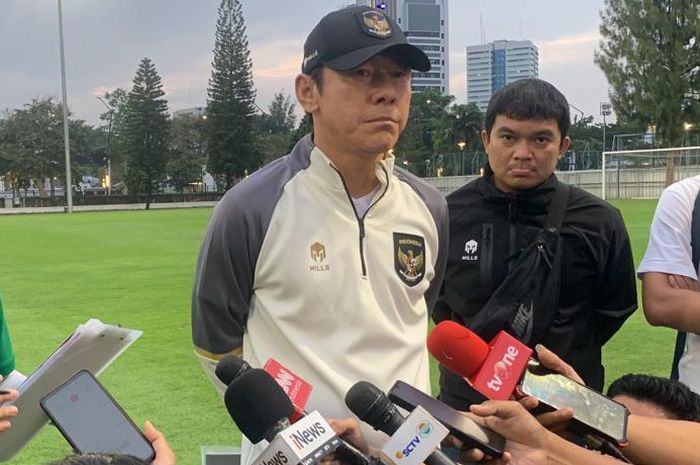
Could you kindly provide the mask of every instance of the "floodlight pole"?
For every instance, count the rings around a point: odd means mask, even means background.
[[[65,190],[67,203],[66,210],[67,213],[72,213],[73,208],[72,187],[71,167],[70,158],[70,150],[69,129],[67,96],[65,70],[64,46],[62,14],[62,0],[57,0],[58,12],[59,41],[60,45],[60,62],[61,70],[62,92],[64,136],[65,158],[66,182]]]
[[[608,102],[600,102],[600,113],[603,117],[603,137],[602,142],[601,161],[602,185],[601,183],[602,190],[602,194],[601,196],[604,201],[606,198],[606,159],[605,155],[606,147],[606,116],[611,115],[611,104]]]
[[[114,108],[107,104],[102,97],[98,96],[97,99],[103,103],[107,108],[109,112],[109,119],[107,141],[107,145],[105,151],[105,156],[107,164],[107,168],[105,180],[105,183],[107,191],[107,195],[111,195],[111,190],[112,178],[111,171],[110,146],[112,130],[112,126],[114,113]]]

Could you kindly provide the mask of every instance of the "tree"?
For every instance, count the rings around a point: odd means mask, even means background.
[[[440,137],[439,132],[443,125],[443,119],[447,115],[449,107],[454,100],[454,96],[442,94],[434,90],[426,90],[426,91],[414,93],[412,97],[409,120],[405,129],[397,144],[395,153],[399,158],[403,158],[403,164],[415,173],[421,175],[430,175],[428,167],[432,161],[434,151],[434,138]]]
[[[456,145],[460,142],[464,142],[467,147],[471,149],[476,149],[481,145],[480,136],[480,132],[483,126],[483,115],[476,104],[472,103],[467,105],[461,104],[453,105],[442,118],[441,125],[443,130],[441,137],[434,139],[434,147],[437,152],[453,150]]]
[[[295,129],[296,123],[296,116],[294,112],[295,105],[291,101],[289,96],[280,91],[274,95],[273,99],[268,108],[269,113],[266,117],[266,127],[269,132],[274,133],[281,133],[288,134]]]
[[[40,195],[46,195],[44,179],[48,179],[53,195],[54,179],[65,179],[65,157],[63,135],[62,105],[54,102],[52,96],[39,99],[34,99],[23,107],[8,114],[0,128],[0,154],[2,173],[7,174],[10,182],[15,190],[29,188],[33,182],[38,187]],[[76,161],[85,158],[89,150],[86,140],[85,123],[80,120],[69,120],[71,155]],[[73,177],[80,168],[79,163],[72,166]]]
[[[101,114],[99,118],[103,123],[99,129],[105,134],[104,157],[109,159],[112,169],[112,183],[113,185],[123,179],[126,168],[126,157],[124,136],[125,122],[128,104],[128,92],[121,88],[117,88],[110,92],[108,90],[101,99],[109,109]],[[106,163],[108,160],[102,160]]]
[[[228,189],[239,179],[259,166],[259,156],[255,149],[253,129],[255,91],[253,87],[252,66],[240,0],[222,0],[218,12],[219,16],[216,28],[213,67],[208,89],[207,120],[208,171],[216,178],[218,187]]]
[[[624,121],[635,120],[645,126],[651,123],[656,124],[657,140],[668,146],[679,146],[682,140],[684,114],[694,112],[700,104],[700,2],[696,0],[607,0],[600,29],[602,38],[595,56],[595,62],[604,72],[611,86],[610,98],[618,118]],[[668,163],[669,173],[673,172],[672,163]]]
[[[203,119],[189,115],[183,115],[173,118],[170,127],[169,147],[170,151],[170,157],[166,169],[170,184],[179,192],[183,192],[185,187],[195,182],[202,181],[203,168],[206,162],[205,141]]]
[[[161,80],[150,58],[143,58],[140,63],[128,99],[127,110],[124,123],[124,145],[127,155],[127,163],[126,184],[131,194],[145,193],[146,197],[146,209],[149,209],[153,193],[157,191],[165,176],[165,169],[168,153],[168,111]]]
[[[290,141],[292,147],[298,140],[291,141],[291,139],[296,132],[295,130],[296,122],[296,116],[294,112],[294,105],[288,96],[281,92],[276,93],[271,103],[268,108],[268,113],[263,113],[255,116],[254,121],[254,131],[257,135],[256,148],[262,164],[268,163],[284,155],[290,151]]]
[[[299,140],[306,135],[313,131],[312,119],[310,114],[306,113],[302,118],[297,128],[292,131],[289,137],[289,144],[287,148],[286,152],[290,152]]]
[[[463,175],[467,172],[464,166],[472,166],[473,158],[479,155],[473,154],[469,162],[465,156],[465,150],[474,152],[478,151],[481,146],[480,132],[483,126],[483,115],[474,103],[466,105],[462,104],[454,105],[436,121],[433,138],[433,152],[439,154],[436,170],[440,169],[444,174]],[[443,155],[454,153],[452,163],[447,163]]]

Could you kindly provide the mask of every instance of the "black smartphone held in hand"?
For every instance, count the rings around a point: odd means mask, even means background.
[[[621,445],[627,443],[627,423],[629,412],[625,406],[584,385],[576,382],[560,374],[552,372],[537,364],[529,364],[518,388],[519,394],[533,396],[540,400],[541,411],[555,410],[570,406],[574,411],[574,417],[571,421],[570,427],[578,434],[592,433],[596,435],[600,435]]]
[[[432,416],[449,429],[450,433],[462,441],[467,448],[476,448],[495,458],[502,457],[505,444],[505,439],[500,435],[479,424],[464,414],[406,383],[398,380],[388,392],[389,399],[396,405],[408,411],[412,411],[415,407],[420,405]]]
[[[80,453],[128,454],[148,462],[155,458],[154,449],[139,429],[118,404],[90,372],[86,370],[82,370],[41,399],[40,405],[52,421],[75,450]]]

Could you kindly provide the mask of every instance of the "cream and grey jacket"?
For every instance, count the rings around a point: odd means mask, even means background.
[[[381,185],[365,215],[358,217],[342,178],[331,162],[307,137],[299,141],[290,154],[269,164],[229,190],[214,211],[198,259],[192,299],[192,333],[198,354],[221,355],[242,346],[244,358],[253,366],[262,366],[270,356],[314,385],[307,410],[318,410],[326,417],[343,418],[350,415],[343,402],[347,389],[359,380],[367,380],[386,391],[398,379],[429,392],[428,356],[425,343],[429,314],[437,298],[445,266],[448,233],[446,202],[440,193],[411,174],[394,167],[393,155],[377,164],[377,175]]]

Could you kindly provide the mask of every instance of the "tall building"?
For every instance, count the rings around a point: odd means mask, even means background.
[[[180,116],[186,115],[194,117],[204,117],[206,114],[206,106],[198,106],[196,107],[192,107],[176,110],[172,114],[173,118]]]
[[[376,8],[385,12],[389,16],[396,20],[407,37],[408,42],[416,46],[425,52],[431,63],[431,70],[427,72],[412,71],[412,91],[419,91],[434,89],[444,94],[449,93],[449,68],[447,44],[448,34],[448,16],[447,0],[356,0],[355,4]]]
[[[408,42],[416,46],[425,52],[431,63],[431,70],[427,72],[413,72],[412,81],[412,91],[421,91],[433,88],[443,94],[449,94],[449,65],[447,45],[448,41],[448,0],[396,0],[397,6],[397,21],[407,37]]]
[[[396,20],[397,17],[396,12],[396,4],[397,0],[356,0],[355,5],[366,6],[376,8],[381,10],[388,16]]]
[[[538,77],[539,63],[538,49],[530,40],[518,41],[499,40],[486,44],[467,47],[467,103],[476,103],[481,111],[484,112],[493,93],[510,83],[521,79]]]

